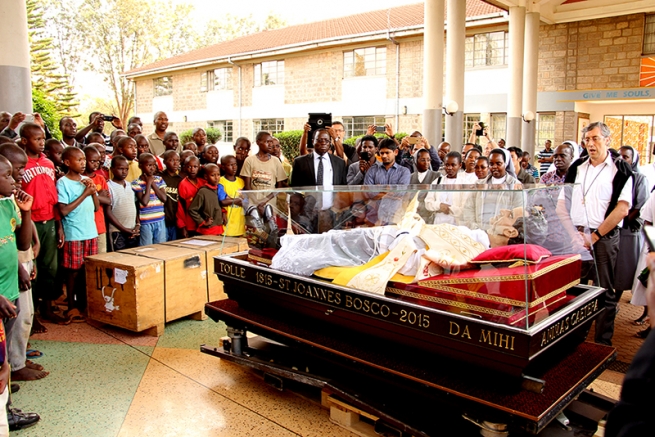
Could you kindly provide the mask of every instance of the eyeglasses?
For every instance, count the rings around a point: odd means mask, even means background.
[[[607,138],[608,137],[601,136],[603,137],[596,136],[592,136],[594,137],[585,137],[584,139],[585,143],[589,143],[591,142],[596,143],[600,143],[602,139],[603,140]]]

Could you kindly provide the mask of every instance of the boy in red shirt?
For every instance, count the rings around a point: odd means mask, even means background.
[[[33,292],[35,307],[43,318],[59,323],[63,319],[54,312],[53,303],[61,294],[63,290],[56,288],[56,281],[58,265],[57,249],[63,247],[64,235],[59,216],[56,212],[58,197],[55,181],[55,166],[43,153],[45,145],[45,132],[39,125],[32,123],[25,123],[20,130],[20,145],[26,152],[28,159],[22,183],[23,190],[34,198],[32,209],[32,219],[36,227],[41,246],[36,262],[38,275],[34,283]],[[46,329],[35,316],[32,333],[46,332]]]
[[[178,198],[177,225],[182,235],[182,238],[187,238],[196,232],[197,226],[195,222],[188,214],[188,209],[197,193],[199,188],[204,185],[205,181],[197,177],[200,166],[200,162],[197,157],[191,156],[184,161],[183,167],[186,177],[179,183],[178,190]]]
[[[84,175],[91,179],[95,183],[99,203],[101,206],[95,212],[95,222],[98,234],[98,253],[107,253],[106,225],[104,211],[104,205],[108,205],[111,203],[108,189],[107,180],[97,171],[102,161],[101,155],[93,144],[83,149],[86,159],[86,165]]]
[[[226,200],[226,195],[222,185],[219,185],[220,175],[219,166],[210,163],[205,165],[204,178],[207,183],[200,187],[188,209],[189,216],[193,219],[197,226],[197,233],[204,235],[222,235],[224,231],[223,223],[225,222],[221,205],[221,201]]]

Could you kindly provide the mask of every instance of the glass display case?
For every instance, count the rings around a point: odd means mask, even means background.
[[[583,340],[593,318],[603,310],[602,289],[588,285],[586,279],[595,272],[586,217],[570,217],[571,185],[554,186],[454,185],[419,185],[411,186],[343,186],[325,189],[315,187],[241,192],[242,206],[228,211],[228,223],[232,214],[244,214],[249,251],[215,258],[215,271],[224,283],[227,296],[242,305],[264,311],[275,312],[353,330],[354,335],[371,335],[476,362],[484,358],[485,364],[508,373],[520,372],[534,359],[568,337]]]

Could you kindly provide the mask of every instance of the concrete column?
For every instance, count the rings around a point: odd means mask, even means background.
[[[509,81],[510,85],[508,95],[507,131],[506,140],[507,147],[516,146],[521,146],[522,108],[523,72],[524,39],[526,7],[510,7],[509,12]]]
[[[424,52],[423,85],[424,102],[423,125],[423,134],[431,144],[435,146],[441,142],[442,134],[442,125],[441,121],[443,101],[443,67],[444,45],[444,0],[425,0],[424,7],[424,20],[425,24],[424,37]]]
[[[0,111],[7,111],[12,113],[19,112],[32,113],[32,102],[30,68],[30,54],[28,36],[27,17],[25,0],[1,0],[0,5],[0,15],[3,19],[4,25],[0,26],[0,85]]]
[[[540,16],[540,12],[530,12],[526,14],[525,28],[524,53],[523,90],[522,107],[523,113],[530,111],[536,115],[537,111],[537,91],[538,69],[539,38]],[[536,119],[529,123],[522,122],[522,138],[521,147],[524,151],[528,151],[533,157],[535,152],[535,143]]]
[[[446,115],[445,132],[445,140],[451,144],[451,150],[461,151],[463,147],[462,141],[463,133],[464,85],[465,57],[466,2],[458,0],[447,0],[448,22],[446,44],[446,94],[445,103],[452,101],[456,102],[459,108],[457,112],[451,116]]]

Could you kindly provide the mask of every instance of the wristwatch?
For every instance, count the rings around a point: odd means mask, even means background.
[[[599,232],[597,228],[593,233],[594,234],[600,239],[604,238],[603,237]]]

